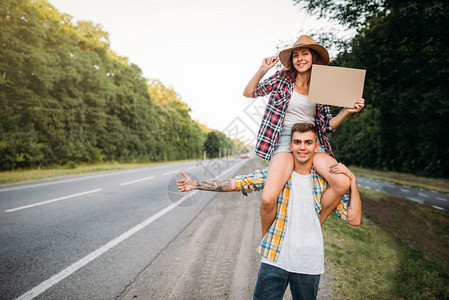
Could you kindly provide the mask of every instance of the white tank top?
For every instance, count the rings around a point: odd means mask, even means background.
[[[262,262],[281,268],[289,272],[313,275],[318,275],[324,273],[324,243],[320,223],[314,205],[314,201],[312,189],[311,175],[301,175],[294,172],[292,174],[292,191],[291,189],[287,210],[287,227],[277,262],[273,262],[262,257]]]
[[[308,95],[303,95],[293,90],[289,104],[287,108],[285,117],[283,125],[290,127],[296,123],[306,123],[315,124],[316,107],[316,103],[308,103]]]

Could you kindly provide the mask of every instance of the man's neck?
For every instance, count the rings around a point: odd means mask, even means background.
[[[295,172],[301,175],[307,175],[311,173],[312,165],[313,165],[313,161],[311,160],[305,163],[301,163],[295,160],[294,165],[294,172]]]

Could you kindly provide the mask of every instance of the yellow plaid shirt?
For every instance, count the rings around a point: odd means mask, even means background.
[[[285,234],[286,226],[288,219],[287,212],[287,208],[292,182],[292,178],[290,175],[290,178],[279,195],[277,202],[277,209],[275,221],[274,221],[269,230],[262,240],[257,250],[262,256],[272,261],[277,261]],[[263,190],[268,170],[266,167],[265,169],[256,171],[248,175],[243,175],[235,177],[237,190],[242,192],[245,195],[250,192]],[[315,209],[319,219],[320,217],[320,212],[322,208],[321,203],[321,196],[328,187],[327,181],[312,169],[311,176]],[[349,200],[348,195],[344,195],[335,210],[337,216],[346,222],[348,222],[347,211]]]

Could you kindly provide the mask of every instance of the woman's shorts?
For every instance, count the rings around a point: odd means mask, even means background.
[[[272,156],[276,155],[275,154],[284,152],[291,153],[291,151],[289,147],[289,144],[291,140],[291,133],[292,127],[290,127],[284,126],[281,131],[280,138],[279,136],[278,142],[273,151]],[[320,145],[317,152],[325,152],[321,145]]]

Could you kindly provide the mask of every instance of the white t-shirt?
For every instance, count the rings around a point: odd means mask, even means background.
[[[273,262],[263,257],[262,262],[281,268],[289,272],[313,275],[318,275],[324,273],[324,246],[323,237],[319,220],[314,205],[314,201],[312,188],[311,175],[302,175],[292,172],[292,187],[287,208],[287,227],[277,262]]]
[[[293,90],[289,104],[287,108],[283,125],[291,127],[296,123],[306,123],[315,124],[316,108],[316,104],[308,102],[308,95],[303,95]]]

